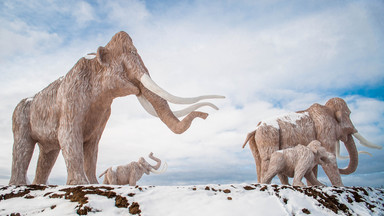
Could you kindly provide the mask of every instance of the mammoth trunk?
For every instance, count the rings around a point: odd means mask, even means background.
[[[350,161],[347,167],[343,169],[339,169],[340,174],[342,174],[347,175],[352,173],[357,169],[358,163],[358,154],[357,149],[355,143],[351,134],[347,136],[349,137],[345,143],[345,146],[349,154]]]
[[[158,163],[154,166],[152,166],[153,169],[158,170],[161,164],[161,160],[158,158],[157,158],[151,154],[150,153],[149,158],[150,158]]]
[[[184,119],[180,121],[174,114],[170,108],[167,101],[149,90],[141,84],[140,87],[141,92],[143,97],[145,97],[153,107],[154,108],[157,115],[167,126],[170,130],[177,134],[180,134],[186,131],[190,126],[193,120],[194,119],[198,117],[201,118],[205,119],[206,118],[208,114],[201,112],[192,112],[187,115]]]

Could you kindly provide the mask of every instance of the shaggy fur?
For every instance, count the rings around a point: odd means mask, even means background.
[[[14,185],[22,185],[27,183],[26,175],[36,142],[38,143],[40,150],[36,173],[33,184],[46,184],[49,174],[61,149],[67,168],[67,183],[72,185],[81,184],[98,183],[96,176],[96,165],[99,141],[111,113],[111,105],[114,98],[132,94],[143,97],[151,103],[160,119],[175,133],[182,133],[188,129],[193,119],[198,118],[205,119],[209,114],[201,112],[191,112],[181,121],[175,117],[166,100],[153,93],[144,87],[140,81],[143,74],[149,74],[129,35],[124,32],[118,32],[105,47],[99,47],[95,58],[91,59],[81,58],[65,76],[57,80],[31,98],[22,100],[17,106],[13,114],[13,130],[14,138],[12,168],[11,178],[9,184]]]
[[[324,105],[314,104],[306,110],[297,112],[293,114],[281,116],[271,120],[265,121],[261,121],[254,132],[249,133],[243,146],[243,149],[249,140],[250,148],[255,159],[258,178],[259,183],[267,171],[272,153],[281,149],[293,147],[300,143],[308,144],[313,140],[318,140],[327,151],[335,155],[335,150],[336,142],[340,140],[343,141],[350,156],[350,162],[347,168],[338,170],[338,169],[325,171],[334,186],[343,186],[341,179],[340,174],[350,174],[356,170],[358,163],[358,156],[357,149],[351,134],[357,132],[349,117],[351,113],[345,101],[340,98],[332,98]],[[288,180],[286,176],[278,175],[283,184],[288,184]]]
[[[318,181],[312,172],[313,168],[319,164],[322,165],[323,169],[326,170],[329,168],[329,164],[334,163],[336,160],[335,156],[328,152],[322,147],[320,141],[314,140],[306,146],[300,144],[294,147],[289,148],[272,153],[268,169],[262,181],[262,183],[270,184],[272,178],[278,174],[285,175],[283,176],[293,177],[293,186],[306,186],[301,181],[304,176],[312,185],[324,185]]]
[[[161,160],[155,157],[150,152],[149,157],[158,163],[154,166],[150,165],[142,156],[137,162],[132,162],[128,164],[115,167],[111,167],[104,171],[99,177],[100,178],[105,175],[104,179],[103,184],[120,185],[124,185],[128,184],[131,186],[135,186],[138,180],[142,177],[144,173],[148,175],[150,174],[151,169],[158,170],[161,164]]]

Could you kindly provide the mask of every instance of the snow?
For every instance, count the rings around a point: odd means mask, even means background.
[[[271,126],[277,129],[279,129],[279,127],[278,120],[286,122],[292,124],[296,124],[297,121],[303,118],[308,116],[309,114],[306,112],[301,113],[297,113],[293,112],[293,113],[284,114],[284,115],[277,116],[261,121],[260,127],[262,125],[264,125]]]
[[[356,187],[308,187],[304,188],[280,185],[244,184],[225,185],[171,186],[121,186],[99,185],[73,186],[5,186],[0,189],[0,215],[9,215],[13,213],[19,213],[23,215],[77,215],[78,209],[89,209],[85,212],[89,215],[128,215],[159,216],[218,215],[224,216],[241,215],[268,215],[272,216],[291,215],[337,215],[384,215],[384,189],[380,189]],[[117,204],[118,197],[126,199],[130,205],[121,206]],[[134,206],[136,202],[141,214],[130,208]]]
[[[116,172],[119,165],[113,165],[112,167],[112,171],[115,172]]]
[[[90,60],[95,58],[96,56],[96,54],[88,54],[84,56],[84,58]]]

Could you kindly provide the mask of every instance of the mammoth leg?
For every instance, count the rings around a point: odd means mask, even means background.
[[[311,172],[314,178],[317,180],[318,169],[318,165],[316,165],[312,170],[312,172]],[[313,186],[312,182],[307,180],[309,179],[307,178],[306,177],[307,181],[307,185],[309,186]]]
[[[289,185],[288,176],[282,174],[278,174],[278,178],[280,179],[281,184],[288,185]]]
[[[275,152],[279,150],[279,130],[273,127],[268,125],[269,126],[260,126],[256,131],[255,138],[256,146],[258,150],[259,156],[260,154],[261,164],[260,170],[261,172],[260,179],[263,179],[265,173],[267,172],[271,155]]]
[[[84,153],[84,169],[88,179],[91,184],[98,184],[98,181],[96,175],[96,170],[98,151],[98,147],[100,139],[106,125],[108,119],[111,113],[111,109],[109,109],[99,118],[103,118],[100,125],[98,131],[96,131],[95,135],[92,136],[89,141],[85,142],[83,147]]]
[[[268,184],[270,184],[272,179],[284,168],[284,160],[282,157],[278,157],[281,155],[273,155],[271,158],[268,169],[264,174],[263,178],[261,183]]]
[[[343,185],[339,171],[338,166],[337,168],[337,163],[336,161],[334,162],[323,165],[322,166],[326,174],[331,182],[333,186],[340,186],[342,187]]]
[[[308,186],[311,185],[324,186],[324,184],[323,184],[317,179],[312,171],[308,172],[304,177],[306,178]]]
[[[110,177],[110,172],[111,172],[110,168],[108,169],[107,169],[105,174],[104,177],[103,184],[111,184]]]
[[[58,155],[60,151],[60,149],[55,149],[48,152],[45,152],[43,148],[40,148],[40,150],[37,167],[35,177],[33,181],[33,184],[47,184],[47,181],[50,173],[56,161]]]
[[[15,135],[15,142],[13,146],[13,150],[12,167],[11,176],[9,184],[12,185],[26,185],[27,183],[27,170],[31,159],[33,154],[34,148],[36,143],[30,138],[29,137],[17,138],[16,139],[17,135]]]
[[[136,186],[137,178],[136,180],[136,175],[131,173],[129,179],[129,185],[132,186]]]
[[[96,168],[98,149],[98,143],[92,142],[86,142],[84,145],[83,149],[84,151],[84,169],[90,184],[98,184],[98,182],[96,176]]]
[[[23,185],[27,184],[27,171],[30,161],[31,160],[36,142],[30,137],[31,131],[29,121],[29,112],[30,108],[29,103],[21,102],[16,108],[13,115],[13,127],[14,141],[12,157],[12,166],[11,177],[9,183],[11,185]]]
[[[294,176],[292,184],[294,186],[305,186],[305,185],[302,181],[302,179],[306,173],[306,172],[308,169],[308,163],[305,162],[307,161],[299,161],[299,162],[295,168]]]
[[[58,137],[63,156],[66,164],[67,170],[67,183],[65,183],[69,185],[73,185],[90,184],[85,174],[84,169],[84,160],[83,147],[82,132],[79,126],[80,124],[67,119],[63,119],[61,125],[58,132]]]

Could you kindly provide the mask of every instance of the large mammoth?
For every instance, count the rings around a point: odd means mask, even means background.
[[[340,140],[344,143],[350,158],[349,165],[343,169],[325,170],[332,184],[336,186],[343,186],[340,174],[349,174],[354,172],[358,165],[358,153],[352,135],[354,135],[361,143],[369,147],[378,148],[382,148],[369,143],[362,137],[357,132],[350,118],[350,111],[345,101],[340,98],[333,98],[327,101],[325,105],[314,104],[306,110],[259,122],[255,131],[249,133],[243,146],[243,149],[248,142],[256,163],[256,167],[259,183],[267,171],[271,154],[276,151],[292,147],[299,143],[303,144],[307,144],[314,140],[318,140],[326,150],[336,156],[336,148]],[[279,178],[282,184],[288,184],[288,180],[286,176],[278,174]]]
[[[154,167],[150,164],[142,157],[136,162],[132,162],[128,164],[124,165],[116,166],[111,167],[104,171],[99,177],[100,178],[105,175],[104,179],[103,184],[120,185],[124,185],[128,184],[131,186],[135,186],[138,180],[142,177],[144,173],[148,175],[150,174],[150,172],[157,174],[164,172],[167,168],[167,164],[165,163],[162,171],[158,171],[161,165],[161,160],[153,156],[152,151],[149,155],[149,159],[150,158],[158,163]]]
[[[142,105],[149,113],[158,117],[175,133],[180,134],[189,128],[193,119],[198,118],[207,119],[208,113],[193,111],[202,106],[210,106],[217,109],[212,103],[199,103],[180,111],[174,113],[169,107],[168,102],[182,104],[193,104],[203,99],[222,98],[224,96],[211,95],[189,98],[182,98],[172,95],[161,88],[151,79],[148,72],[129,35],[124,32],[120,32],[113,36],[110,42],[104,47],[99,47],[93,58],[81,58],[65,76],[55,81],[31,98],[23,99],[16,107],[13,116],[13,131],[14,137],[12,171],[9,184],[16,185],[26,184],[26,175],[36,142],[40,149],[36,173],[33,184],[46,184],[49,175],[58,155],[61,149],[67,168],[67,183],[72,185],[81,184],[97,183],[96,172],[96,165],[98,150],[98,144],[111,112],[111,105],[114,98],[133,94],[137,96]],[[181,122],[178,117],[187,115]]]

